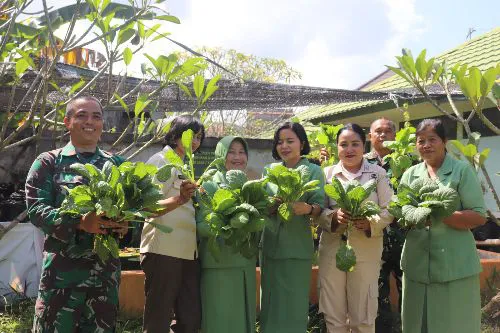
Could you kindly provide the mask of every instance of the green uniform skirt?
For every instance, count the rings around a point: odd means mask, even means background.
[[[403,275],[402,325],[404,333],[480,333],[481,319],[481,303],[480,294],[479,275],[475,275],[470,277],[443,283],[438,283],[424,284],[410,280]]]
[[[227,268],[203,268],[201,272],[201,291],[202,313],[202,333],[255,333],[256,309],[256,276],[255,266],[247,266],[249,267]]]
[[[307,329],[309,302],[309,290],[311,275],[312,260],[306,259],[272,259],[264,256],[262,266],[262,297],[260,319],[260,333],[305,333]]]

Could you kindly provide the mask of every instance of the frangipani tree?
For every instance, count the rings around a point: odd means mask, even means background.
[[[34,0],[15,0],[4,3],[0,18],[0,87],[9,90],[9,101],[6,110],[0,114],[2,121],[0,132],[0,152],[37,140],[49,129],[54,135],[54,141],[63,134],[64,128],[62,122],[65,107],[71,98],[88,93],[98,81],[107,81],[103,99],[104,110],[122,108],[129,117],[129,123],[116,143],[122,142],[127,134],[133,133],[133,142],[119,153],[135,155],[132,150],[140,150],[161,139],[168,129],[168,123],[149,116],[159,108],[157,100],[163,89],[172,84],[178,85],[184,93],[193,97],[193,112],[200,113],[205,102],[217,89],[218,76],[207,82],[199,73],[206,68],[206,61],[200,57],[187,57],[181,61],[175,54],[155,56],[146,54],[142,67],[142,78],[135,80],[133,88],[126,85],[128,69],[134,57],[145,51],[145,46],[160,38],[166,38],[166,34],[158,32],[167,24],[180,24],[179,19],[167,13],[161,12],[157,4],[162,1],[145,0],[124,5],[113,3],[109,0],[79,0],[73,5],[49,11],[46,0],[42,0],[43,11],[31,15],[31,22],[39,22],[35,27],[20,23],[19,18],[31,10]],[[59,87],[55,68],[62,56],[100,42],[105,52],[97,72],[89,79],[83,79],[68,86]],[[47,98],[49,92],[55,90],[65,97],[63,101],[55,101]],[[76,22],[86,22],[87,27],[84,33],[75,31]],[[156,84],[155,89],[146,93],[142,88],[154,80]],[[118,76],[114,75],[117,67],[126,69]],[[33,135],[20,136],[28,130]],[[18,91],[26,91],[20,99]]]
[[[469,124],[475,115],[495,134],[500,135],[500,128],[486,117],[483,111],[486,102],[490,100],[500,109],[500,83],[497,79],[500,75],[500,62],[495,66],[483,71],[474,66],[458,63],[450,68],[445,60],[437,62],[435,58],[426,59],[426,50],[421,51],[415,60],[410,51],[405,49],[402,55],[396,56],[398,67],[386,66],[393,72],[404,79],[414,88],[428,100],[431,105],[444,115],[462,125],[470,141],[466,146],[456,140],[452,142],[464,158],[478,171],[482,171],[486,182],[493,195],[498,210],[500,210],[500,200],[495,190],[484,163],[489,154],[489,148],[479,152],[478,147],[480,134],[471,131]],[[451,93],[453,86],[458,86],[469,103],[471,111],[466,117],[457,107]],[[438,85],[445,93],[451,108],[451,113],[441,106],[429,95],[428,90],[431,85]],[[489,212],[491,218],[496,220],[493,214]]]

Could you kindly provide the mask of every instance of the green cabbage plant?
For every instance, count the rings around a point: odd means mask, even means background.
[[[457,209],[458,194],[454,189],[447,187],[441,186],[434,180],[426,178],[416,178],[410,185],[400,184],[388,208],[389,212],[396,218],[401,226],[407,228],[422,228],[426,226],[428,220],[432,218],[441,219],[450,215]]]
[[[325,193],[336,202],[336,206],[349,213],[353,219],[366,218],[380,213],[380,208],[375,202],[367,200],[369,196],[376,188],[376,181],[372,180],[362,185],[356,180],[347,183],[344,187],[340,181],[334,177],[331,184],[325,185]],[[349,242],[349,232],[353,229],[353,224],[351,221],[343,235],[340,246],[336,254],[336,266],[340,271],[349,272],[353,270],[356,263],[356,256],[354,251]]]
[[[125,162],[117,167],[111,161],[107,161],[101,170],[91,164],[72,164],[69,169],[85,178],[87,184],[77,186],[72,189],[67,188],[68,194],[59,209],[60,214],[77,218],[94,211],[98,215],[116,222],[131,221],[149,223],[160,230],[167,233],[172,231],[169,227],[146,220],[162,210],[158,202],[163,196],[160,185],[153,183],[153,178],[157,171],[157,167],[140,162]],[[97,234],[94,239],[94,251],[103,262],[111,256],[118,259],[118,244],[113,235],[103,235]]]
[[[220,242],[231,248],[234,253],[239,253],[248,258],[254,258],[258,251],[258,244],[260,240],[260,233],[270,222],[268,215],[270,199],[264,187],[267,180],[263,179],[249,181],[245,173],[239,170],[231,170],[226,173],[227,183],[218,185],[211,181],[207,181],[202,184],[203,190],[199,197],[199,205],[200,205],[197,228],[198,234],[202,237],[208,238],[208,249],[217,261],[220,256]]]
[[[311,176],[309,168],[303,164],[295,169],[288,168],[280,164],[278,164],[271,168],[266,168],[267,173],[265,179],[274,186],[277,187],[276,197],[280,199],[281,203],[278,208],[278,216],[284,221],[290,221],[293,215],[292,206],[294,202],[300,201],[304,194],[309,192],[318,190],[319,180],[310,180]]]

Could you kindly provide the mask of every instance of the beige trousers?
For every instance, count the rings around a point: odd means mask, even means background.
[[[330,239],[328,248],[324,247],[320,249],[319,266],[319,286],[320,290],[319,309],[324,315],[328,333],[348,333],[351,329],[353,333],[374,333],[378,304],[378,280],[381,263],[380,255],[375,257],[380,259],[362,260],[368,257],[373,257],[373,252],[380,252],[377,245],[367,257],[363,251],[370,251],[366,247],[355,249],[358,261],[353,271],[348,273],[340,271],[336,267],[335,254],[339,245],[340,239]]]

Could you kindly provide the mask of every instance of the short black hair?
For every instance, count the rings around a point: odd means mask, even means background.
[[[434,118],[432,119],[425,119],[421,121],[418,125],[416,129],[416,136],[418,137],[425,129],[429,127],[440,137],[443,142],[447,142],[447,137],[445,128],[443,122],[439,119]]]
[[[300,123],[287,121],[279,126],[275,132],[273,142],[272,155],[275,160],[282,160],[277,151],[277,146],[278,144],[280,131],[284,129],[289,129],[293,131],[298,137],[300,142],[303,146],[301,150],[300,155],[308,155],[310,152],[310,146],[307,135],[304,128]]]
[[[100,100],[93,96],[87,95],[82,95],[84,96],[79,96],[71,99],[68,103],[66,107],[65,116],[67,118],[71,118],[73,115],[75,110],[74,109],[76,102],[81,101],[91,101],[95,103],[99,106],[101,113],[103,113],[103,107],[100,101]]]
[[[369,127],[370,131],[371,132],[372,127],[375,122],[383,120],[383,121],[387,121],[389,124],[389,125],[395,134],[396,132],[396,126],[394,122],[394,121],[385,117],[382,117],[378,118],[372,122],[371,121],[370,128]]]
[[[183,132],[189,129],[193,131],[195,135],[201,131],[202,136],[200,142],[200,148],[202,144],[205,137],[205,131],[204,126],[199,119],[194,117],[190,115],[182,115],[176,117],[172,120],[170,129],[165,136],[163,141],[164,145],[167,145],[174,149],[177,147],[176,141],[182,137]]]
[[[358,134],[360,137],[364,146],[366,143],[366,135],[363,129],[358,124],[352,123],[347,123],[349,124],[345,124],[337,133],[336,141],[337,143],[338,144],[341,133],[347,130],[351,130]]]

